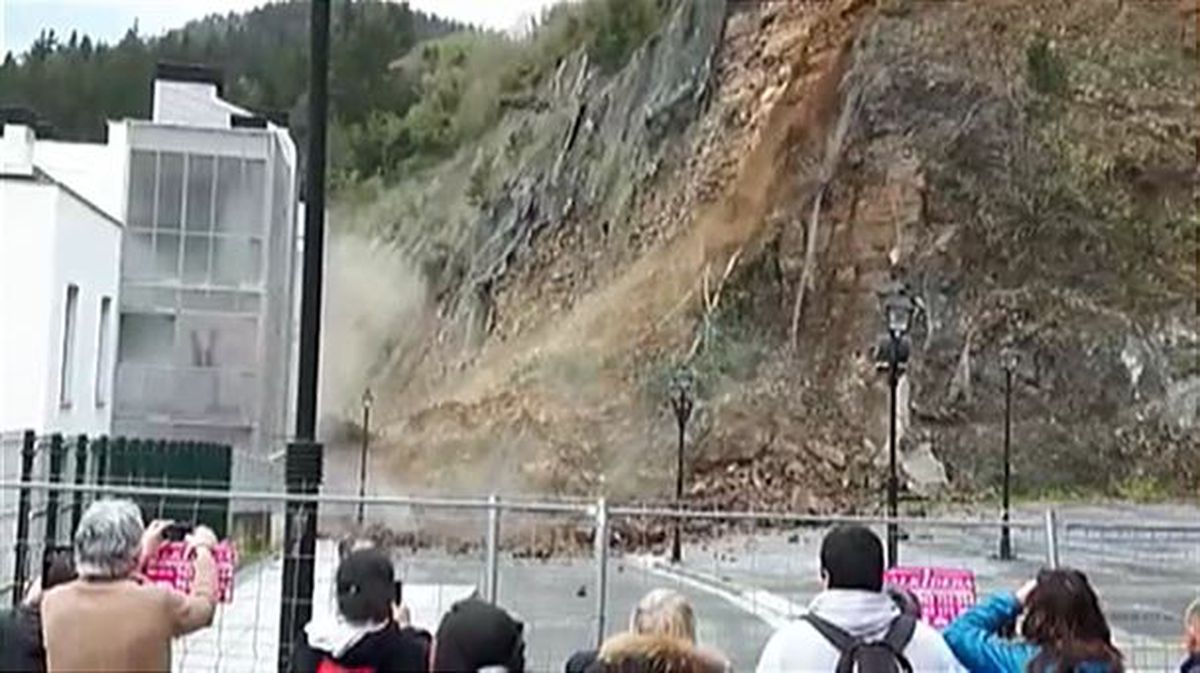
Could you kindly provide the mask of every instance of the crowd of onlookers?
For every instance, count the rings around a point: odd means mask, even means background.
[[[884,553],[878,536],[863,526],[841,526],[827,534],[819,551],[823,588],[805,614],[774,632],[759,656],[756,673],[814,672],[847,673],[955,672],[984,673],[1122,673],[1124,664],[1093,588],[1084,574],[1073,569],[1047,569],[1015,591],[989,595],[940,632],[921,621],[921,605],[910,592],[884,585]],[[0,671],[168,671],[172,639],[211,625],[218,601],[213,531],[198,526],[185,538],[193,569],[190,593],[184,594],[145,583],[142,572],[161,544],[167,522],[144,524],[136,504],[108,499],[91,504],[74,535],[73,553],[50,558],[22,604],[0,618]],[[336,614],[318,616],[306,625],[292,655],[292,669],[298,673],[449,672],[523,673],[526,669],[524,625],[502,608],[474,597],[457,603],[443,616],[434,634],[412,625],[388,553],[368,545],[344,550],[335,576]],[[657,589],[644,596],[632,611],[628,631],[610,637],[598,649],[578,651],[563,664],[566,673],[720,673],[732,669],[726,656],[697,642],[696,614],[684,595],[670,589]],[[1190,605],[1183,619],[1188,656],[1180,673],[1200,673],[1200,603]]]

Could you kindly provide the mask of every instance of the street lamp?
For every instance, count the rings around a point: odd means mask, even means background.
[[[1005,373],[1005,406],[1004,429],[1002,501],[1002,522],[999,552],[999,558],[1006,561],[1012,559],[1011,536],[1009,524],[1010,518],[1011,470],[1011,424],[1012,384],[1013,374],[1019,364],[1019,356],[1016,350],[1009,348],[1004,348],[1001,354],[1001,363]]]
[[[360,528],[364,521],[364,511],[365,485],[370,434],[370,413],[373,402],[373,396],[369,387],[364,390],[362,398],[362,435],[360,459],[359,500],[357,510],[357,522]]]
[[[910,345],[907,337],[915,305],[906,285],[894,281],[879,292],[881,310],[885,323],[886,334],[881,336],[875,351],[876,369],[887,373],[890,394],[888,506],[887,543],[889,567],[896,567],[898,560],[898,532],[895,520],[898,514],[897,433],[897,388],[901,377],[906,370],[910,352]]]
[[[675,498],[677,508],[681,507],[683,496],[683,479],[686,427],[694,409],[694,377],[690,369],[680,369],[673,377],[670,388],[670,402],[677,421],[678,435]],[[671,561],[677,564],[681,562],[681,517],[676,517],[674,523],[672,552]]]

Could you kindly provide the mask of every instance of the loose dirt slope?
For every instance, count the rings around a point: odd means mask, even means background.
[[[818,510],[876,501],[885,431],[885,393],[869,354],[879,327],[875,291],[892,277],[909,283],[926,307],[914,326],[914,363],[900,396],[906,485],[923,493],[949,485],[982,495],[995,478],[1000,346],[1018,347],[1018,473],[1025,487],[1178,488],[1198,473],[1186,449],[1195,439],[1200,380],[1200,334],[1187,292],[1195,277],[1183,244],[1194,223],[1196,58],[1180,41],[1177,21],[1138,3],[938,3],[843,1],[731,4],[696,104],[679,113],[676,97],[604,135],[626,84],[644,90],[665,45],[686,44],[699,4],[683,1],[662,34],[612,85],[597,85],[584,62],[566,61],[547,90],[548,112],[514,113],[496,135],[500,144],[531,128],[545,134],[547,151],[522,154],[476,217],[487,226],[475,233],[441,234],[455,252],[428,266],[428,232],[398,240],[428,271],[429,305],[406,342],[377,377],[386,424],[380,472],[407,486],[657,497],[672,483],[673,429],[663,394],[671,371],[684,364],[698,374],[700,403],[691,430],[691,498],[698,502]],[[638,141],[635,158],[598,183],[588,169],[629,134],[655,129],[661,116],[665,129]],[[521,231],[487,275],[470,271],[494,239]],[[448,171],[427,181],[430,194],[457,183]],[[602,185],[557,199],[562,184]],[[496,228],[497,222],[534,222],[532,229]],[[452,162],[458,174],[473,160],[466,155]]]

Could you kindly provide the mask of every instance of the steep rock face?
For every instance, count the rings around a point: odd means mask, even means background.
[[[795,185],[786,164],[822,152],[824,131],[838,116],[838,86],[853,32],[869,3],[852,0],[817,6],[798,3],[744,4],[713,14],[713,2],[681,1],[659,38],[650,42],[621,74],[593,85],[595,99],[511,113],[489,141],[425,183],[421,199],[435,200],[454,183],[465,190],[470,166],[505,157],[506,167],[492,166],[496,184],[507,185],[483,200],[483,217],[462,218],[459,204],[439,211],[440,225],[402,232],[397,241],[426,263],[437,313],[415,365],[394,367],[383,412],[394,471],[425,485],[609,492],[626,496],[658,487],[668,467],[671,431],[660,401],[663,372],[699,353],[694,307],[719,305],[721,288],[742,259],[754,252],[771,206]],[[494,214],[529,212],[536,201],[536,217],[500,227],[502,245],[478,246],[461,222],[494,222]],[[545,91],[565,91],[561,82],[591,81],[569,60]],[[469,258],[477,269],[503,270],[497,282],[466,283]],[[395,197],[374,206],[384,219],[391,212],[422,213]],[[537,235],[519,233],[544,216]],[[704,406],[696,430],[701,434],[710,415]],[[797,497],[807,498],[808,483],[796,483]],[[476,250],[510,250],[514,253],[475,255]],[[512,188],[525,175],[531,191]],[[554,175],[575,175],[572,181],[554,183]],[[516,140],[515,158],[502,154]],[[600,185],[595,196],[582,186]]]
[[[1121,491],[1143,478],[1176,489],[1195,484],[1200,344],[1182,232],[1196,220],[1193,101],[1198,98],[1194,55],[1180,54],[1171,20],[1129,3],[865,3],[730,3],[683,0],[655,38],[616,76],[600,75],[581,55],[565,60],[534,101],[519,101],[495,133],[417,185],[428,197],[475,193],[436,210],[437,223],[395,237],[426,268],[434,316],[417,356],[393,359],[387,436],[393,470],[419,485],[560,491],[651,498],[672,484],[673,430],[662,396],[669,372],[684,364],[698,374],[700,401],[690,431],[690,498],[712,504],[822,510],[878,501],[887,437],[887,391],[870,358],[880,325],[876,291],[893,277],[907,282],[925,307],[915,322],[913,364],[899,391],[901,446],[913,491],[987,494],[999,470],[1003,390],[1002,347],[1017,348],[1014,439],[1018,486],[1026,490],[1083,486]]]
[[[537,105],[546,112],[517,116],[508,143],[527,137],[530,147],[520,150],[522,156],[499,178],[499,183],[486,198],[472,227],[473,246],[450,310],[459,317],[473,316],[477,343],[487,336],[501,336],[506,327],[495,322],[514,320],[507,309],[498,318],[491,303],[510,279],[508,271],[534,254],[535,239],[553,236],[568,227],[585,239],[604,239],[625,219],[644,184],[654,178],[671,147],[706,104],[711,88],[713,62],[722,37],[726,8],[724,0],[681,2],[660,31],[614,78],[601,77],[583,52],[563,61],[548,84],[542,89]]]
[[[729,320],[768,326],[783,343],[717,409],[703,457],[715,467],[731,459],[777,460],[828,443],[875,462],[856,473],[879,488],[887,438],[887,391],[868,358],[882,326],[874,292],[893,276],[906,281],[926,309],[915,321],[913,363],[900,392],[901,449],[911,466],[912,487],[942,478],[929,464],[930,453],[945,463],[954,486],[980,495],[998,486],[1004,401],[1003,347],[1016,349],[1014,445],[1019,490],[1097,488],[1127,493],[1153,482],[1164,491],[1193,489],[1200,465],[1196,455],[1197,319],[1187,280],[1193,275],[1180,233],[1197,218],[1194,202],[1169,197],[1174,179],[1196,185],[1189,105],[1197,85],[1185,70],[1196,61],[1171,40],[1171,23],[1153,15],[1094,5],[1072,11],[1003,2],[978,7],[913,5],[905,12],[882,15],[861,35],[843,89],[861,92],[842,159],[812,229],[812,195],[798,194],[764,256],[735,283],[735,292],[775,297],[764,305],[747,302]],[[1049,47],[1071,78],[1061,91],[1037,91],[1034,53]],[[1138,188],[1121,162],[1156,166],[1162,182],[1150,189]],[[773,427],[771,442],[746,442],[746,407],[762,410],[749,421]],[[1159,50],[1154,82],[1136,80],[1145,58],[1137,44]],[[788,313],[810,266],[810,283],[798,323]],[[1055,47],[1038,46],[1040,32],[1055,35]],[[1122,20],[1138,26],[1123,35],[1111,26]],[[1133,227],[1141,229],[1137,243],[1126,238]]]

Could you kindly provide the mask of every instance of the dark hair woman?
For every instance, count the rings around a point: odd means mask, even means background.
[[[503,609],[477,598],[469,598],[453,605],[443,617],[436,634],[431,670],[435,673],[473,673],[484,671],[491,673],[525,673],[525,659],[524,624],[514,618]]]
[[[1042,571],[1015,594],[1003,593],[991,596],[962,615],[946,629],[943,635],[950,648],[970,673],[1123,673],[1122,656],[1112,643],[1111,632],[1100,607],[1098,598],[1082,571],[1068,569]],[[998,636],[1003,628],[1014,621],[1023,612],[1025,616],[1021,628],[1024,641],[1006,641]]]
[[[304,641],[299,644],[293,662],[293,673],[314,673],[326,671],[367,671],[375,673],[411,672],[420,673],[427,671],[428,645],[415,631],[397,624],[393,616],[399,606],[395,605],[395,578],[391,560],[385,552],[371,548],[351,552],[341,562],[336,572],[337,615],[315,619],[304,628]]]

